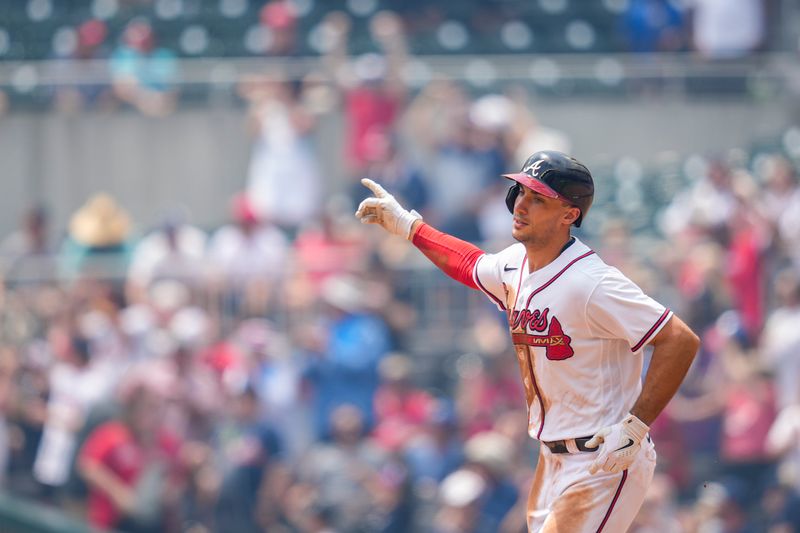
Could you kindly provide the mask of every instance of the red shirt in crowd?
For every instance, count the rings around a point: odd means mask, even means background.
[[[760,380],[756,382],[733,386],[729,392],[726,399],[723,430],[722,455],[728,462],[760,462],[768,459],[769,455],[766,448],[766,438],[770,428],[776,417],[774,386],[765,380]]]
[[[162,459],[174,464],[177,458],[179,447],[178,439],[164,432],[159,433],[157,446],[154,451],[147,450],[135,440],[127,427],[119,421],[110,421],[96,428],[89,436],[81,451],[81,461],[100,463],[112,472],[128,486],[134,487],[140,475],[151,461]],[[122,517],[109,496],[94,488],[90,488],[88,503],[88,518],[91,525],[104,529],[112,528]]]
[[[376,391],[374,406],[376,418],[376,425],[373,436],[381,445],[388,449],[397,449],[404,445],[427,421],[434,406],[434,398],[424,391],[414,389],[402,392],[385,386]]]
[[[348,123],[348,130],[346,150],[349,161],[356,169],[360,169],[367,163],[370,150],[370,135],[378,131],[391,131],[402,102],[401,98],[389,91],[365,86],[360,86],[348,92],[346,99],[346,112]]]
[[[763,324],[763,289],[762,285],[763,273],[761,257],[762,244],[757,233],[754,229],[743,229],[734,235],[729,251],[727,277],[735,307],[741,315],[744,326],[752,338],[756,338]]]

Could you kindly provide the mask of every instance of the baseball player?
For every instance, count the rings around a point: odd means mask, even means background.
[[[361,180],[375,195],[362,201],[355,215],[364,223],[378,224],[389,232],[407,238],[447,275],[484,294],[506,313],[527,399],[529,435],[542,443],[535,477],[528,497],[527,522],[530,532],[626,532],[640,507],[655,469],[656,453],[648,433],[650,425],[676,391],[692,361],[699,344],[697,336],[675,314],[646,295],[620,271],[605,264],[598,255],[570,233],[571,225],[580,226],[593,202],[594,184],[590,171],[577,160],[559,152],[545,151],[532,154],[519,173],[503,176],[513,181],[505,202],[513,215],[512,234],[517,243],[493,255],[431,227],[414,211],[405,210],[386,190],[370,179]],[[651,361],[642,386],[643,350],[646,345],[654,346]]]

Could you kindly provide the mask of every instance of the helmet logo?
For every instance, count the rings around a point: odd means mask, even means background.
[[[537,177],[541,166],[545,161],[541,159],[529,165],[523,169],[523,172],[527,173],[530,171],[531,177]]]

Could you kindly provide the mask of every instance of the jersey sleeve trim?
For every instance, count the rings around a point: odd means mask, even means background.
[[[502,310],[506,310],[506,306],[499,298],[486,288],[480,280],[478,274],[478,266],[485,255],[485,254],[479,257],[473,269],[473,279],[480,290],[488,296],[489,296],[494,303]]]
[[[664,312],[646,334],[642,338],[631,350],[633,352],[637,352],[666,324],[667,320],[672,314],[671,310],[667,308]]]

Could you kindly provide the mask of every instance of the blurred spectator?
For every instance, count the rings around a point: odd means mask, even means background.
[[[102,530],[116,529],[135,532],[148,531],[176,531],[176,522],[174,514],[181,481],[178,458],[180,443],[164,426],[161,417],[165,400],[159,391],[144,383],[130,385],[123,400],[121,417],[98,426],[89,436],[80,453],[79,470],[89,487],[88,518],[91,525]]]
[[[766,488],[760,502],[764,522],[769,533],[790,533],[800,530],[800,498],[795,490],[782,481]]]
[[[783,408],[769,432],[767,439],[768,451],[780,459],[777,475],[777,483],[766,489],[762,501],[762,505],[766,512],[770,532],[780,533],[800,530],[800,403],[794,403]]]
[[[172,112],[175,106],[178,92],[175,83],[177,68],[174,52],[156,46],[156,37],[150,24],[147,20],[139,18],[130,21],[123,32],[121,44],[112,52],[110,63],[113,90],[116,97],[146,115],[155,116],[163,116]]]
[[[747,487],[748,501],[754,501],[772,479],[774,472],[773,459],[767,448],[767,434],[776,417],[774,388],[768,376],[752,367],[752,362],[742,360],[733,364],[742,368],[734,370],[734,382],[727,387],[724,409],[723,429],[721,455],[728,475],[739,480]]]
[[[755,342],[763,325],[765,296],[762,281],[764,273],[764,254],[770,243],[768,231],[764,222],[759,216],[753,202],[747,199],[738,198],[736,208],[728,223],[728,250],[726,265],[726,276],[733,306],[739,314],[751,342]]]
[[[91,61],[106,59],[109,54],[106,41],[109,30],[103,21],[96,19],[91,19],[82,23],[77,29],[77,38],[73,49],[68,51],[65,56],[56,58],[62,60],[53,67],[53,75],[64,79],[88,77],[90,80],[97,72],[98,66]],[[73,113],[89,108],[107,108],[113,104],[111,87],[107,84],[95,82],[81,82],[74,85],[62,84],[54,87],[54,106],[60,112]]]
[[[108,194],[98,193],[89,198],[85,204],[73,214],[70,220],[68,236],[62,246],[63,265],[67,276],[82,275],[88,277],[119,279],[123,278],[127,267],[132,226],[132,222],[127,212]]]
[[[289,246],[286,238],[281,231],[267,220],[262,220],[254,208],[252,201],[245,195],[238,195],[233,202],[232,215],[233,223],[222,227],[216,231],[210,241],[208,251],[212,272],[212,283],[220,288],[226,298],[231,298],[235,315],[265,315],[268,309],[275,307],[274,301],[287,266]]]
[[[115,382],[103,369],[101,365],[92,364],[89,341],[80,335],[56,332],[51,334],[58,361],[51,367],[46,419],[43,428],[42,440],[39,445],[33,469],[36,479],[45,486],[57,489],[62,488],[67,482],[76,453],[77,434],[82,429],[93,406],[101,400],[109,397]]]
[[[297,50],[297,17],[293,3],[287,0],[271,0],[262,7],[259,13],[259,21],[262,26],[269,31],[270,38],[268,47],[266,51],[267,55],[284,56],[290,56],[295,54]]]
[[[511,459],[514,455],[514,444],[508,437],[493,431],[473,435],[465,444],[465,454],[468,467],[482,476],[484,485],[479,506],[479,515],[477,521],[481,526],[480,531],[493,532],[498,531],[519,498],[519,491],[511,476],[512,470]]]
[[[48,241],[49,221],[47,210],[41,205],[35,205],[26,210],[22,217],[19,229],[4,239],[0,245],[0,253],[6,263],[11,263],[20,258],[31,255],[35,256],[49,253],[51,249]]]
[[[403,134],[415,142],[408,144],[422,151],[420,156],[425,168],[431,169],[430,161],[435,148],[444,141],[458,135],[458,130],[464,121],[468,118],[472,101],[463,86],[452,80],[434,80],[424,86],[414,98],[408,103],[403,120]],[[507,112],[500,119],[495,121],[501,123],[509,117]],[[431,175],[431,180],[438,177]]]
[[[345,404],[338,407],[331,413],[330,422],[332,442],[316,444],[301,462],[299,468],[299,480],[313,491],[313,500],[316,504],[332,510],[334,530],[343,532],[392,531],[405,531],[396,527],[395,521],[408,521],[410,513],[399,514],[392,511],[405,507],[404,488],[406,473],[402,465],[388,459],[385,453],[372,440],[365,438],[365,427],[362,412],[354,406]]]
[[[420,432],[433,407],[433,398],[424,391],[414,387],[411,376],[413,365],[410,359],[398,352],[387,356],[379,363],[379,374],[381,383],[374,398],[375,426],[372,436],[385,449],[393,451],[403,448],[410,439]]]
[[[539,450],[539,445],[530,438],[527,425],[528,415],[527,411],[524,407],[507,411],[499,415],[491,432],[504,437],[511,443],[512,447],[507,463],[511,465],[505,478],[507,485],[504,498],[499,501],[510,501],[510,486],[515,487],[517,494],[516,501],[511,509],[506,512],[498,530],[503,533],[519,533],[526,529],[528,496],[533,485]],[[504,503],[502,509],[508,504]]]
[[[784,269],[775,278],[774,287],[776,296],[775,309],[768,315],[764,329],[761,335],[761,358],[774,375],[779,408],[786,408],[800,402],[800,276],[792,269]]]
[[[605,262],[617,268],[626,273],[626,275],[631,276],[631,271],[639,268],[638,259],[633,250],[633,245],[631,231],[628,223],[625,219],[618,217],[613,217],[605,221],[602,227],[602,235],[601,242],[603,247],[602,252]]]
[[[9,429],[10,457],[9,485],[13,486],[16,493],[29,497],[40,496],[40,490],[32,476],[33,466],[41,439],[44,424],[47,417],[47,399],[49,392],[49,384],[47,368],[49,353],[41,344],[31,343],[24,354],[20,353],[17,380],[15,386],[16,396],[10,404]]]
[[[760,196],[759,212],[765,218],[771,221],[774,225],[778,226],[780,218],[790,211],[794,205],[800,205],[800,190],[798,186],[795,168],[789,160],[782,155],[771,155],[763,166],[764,170],[763,179],[764,187]]]
[[[721,59],[741,57],[755,51],[765,42],[766,17],[763,0],[690,0],[687,4],[690,10],[691,22],[693,30],[693,47],[703,56],[709,59]]]
[[[534,106],[526,89],[521,86],[513,86],[507,91],[508,96],[489,95],[478,99],[472,106],[471,114],[478,123],[493,124],[501,131],[507,128],[506,141],[510,157],[508,163],[514,168],[521,166],[531,154],[544,150],[553,150],[568,153],[572,153],[572,142],[566,133],[543,125],[536,116]]]
[[[724,319],[720,319],[702,335],[701,347],[689,372],[680,389],[668,406],[669,420],[656,425],[657,430],[676,421],[681,429],[683,444],[691,453],[688,469],[691,476],[687,486],[681,484],[676,487],[681,490],[684,496],[692,495],[698,484],[718,477],[723,473],[720,459],[722,442],[725,397],[730,381],[730,366],[723,354],[723,347],[731,334],[723,332],[731,329],[726,324],[731,313],[725,313]],[[665,460],[666,474],[671,476],[676,483],[680,483],[680,473],[677,477],[670,466],[672,452],[677,451],[673,447],[677,443],[668,441]]]
[[[684,16],[682,11],[675,2],[668,0],[634,0],[629,3],[628,8],[624,16],[624,28],[629,50],[633,52],[643,53],[656,52],[671,52],[680,51],[684,45]]]
[[[216,377],[201,356],[211,334],[210,320],[204,311],[196,307],[184,306],[178,310],[170,320],[167,329],[162,332],[159,342],[162,351],[155,360],[145,362],[137,370],[157,376],[166,384],[168,401],[162,415],[163,419],[169,426],[171,430],[183,440],[207,441],[211,434],[214,421],[220,414],[221,408],[217,401],[221,394],[221,386]]]
[[[419,94],[411,105],[409,121],[410,132],[423,148],[427,166],[430,170],[431,200],[437,207],[438,222],[433,221],[441,230],[467,240],[481,240],[478,212],[484,203],[486,186],[497,184],[497,176],[506,170],[506,157],[502,141],[502,128],[495,123],[480,104],[472,105],[460,87],[445,82],[430,85]],[[446,130],[438,131],[429,125],[444,120]],[[489,101],[490,114],[493,101]]]
[[[711,531],[723,533],[754,533],[758,530],[753,520],[748,517],[747,508],[753,502],[749,497],[748,488],[744,482],[734,479],[724,479],[718,482],[708,483],[699,496],[693,518],[693,522],[688,529],[700,532]]]
[[[265,411],[274,423],[275,429],[285,444],[285,457],[293,459],[305,452],[315,436],[311,424],[311,415],[303,385],[304,358],[283,332],[278,330],[275,325],[262,319],[249,319],[242,322],[232,337],[247,355],[248,374],[247,379],[257,393]]]
[[[13,403],[16,397],[15,382],[17,376],[18,366],[17,355],[15,351],[6,346],[0,346],[0,490],[7,490],[6,484],[12,444],[11,440],[12,436],[11,427],[9,418],[14,407]]]
[[[148,292],[158,281],[171,281],[180,283],[191,289],[199,286],[204,280],[207,265],[204,260],[206,241],[206,235],[199,229],[186,222],[180,214],[174,213],[166,216],[160,227],[141,239],[134,249],[128,274],[127,295],[132,302],[139,302],[146,298]]]
[[[714,232],[723,229],[731,218],[737,207],[737,201],[731,186],[731,170],[725,162],[719,159],[711,159],[707,164],[704,176],[700,179],[689,189],[683,191],[677,195],[663,213],[662,228],[667,235],[673,236],[693,228]]]
[[[678,517],[678,511],[675,500],[674,488],[669,477],[657,472],[647,491],[642,507],[639,512],[629,530],[632,533],[681,533],[685,531],[681,526]]]
[[[793,488],[796,496],[800,496],[800,403],[794,403],[783,408],[779,413],[767,436],[767,446],[769,452],[780,459],[778,478],[785,484]]]
[[[330,199],[328,205],[315,224],[305,228],[297,237],[294,243],[294,259],[290,273],[299,278],[311,295],[317,294],[324,282],[331,277],[363,270],[370,250],[360,227],[354,223],[349,204],[341,201],[341,197]],[[287,296],[289,305],[298,306],[305,299],[299,295]]]
[[[719,244],[710,240],[703,240],[691,245],[684,256],[676,277],[676,284],[682,298],[686,303],[686,322],[696,331],[702,332],[714,325],[720,315],[730,307],[730,296],[728,290],[728,286],[725,282],[723,269],[724,261],[724,252]]]
[[[794,263],[796,269],[800,269],[800,186],[798,182],[796,169],[784,156],[773,156],[768,161],[766,173],[764,177],[765,187],[761,201],[761,215],[771,223],[778,239],[778,245],[780,252]]]
[[[350,404],[362,412],[362,422],[368,431],[374,424],[373,403],[379,383],[378,368],[380,362],[391,347],[388,326],[369,306],[370,298],[367,287],[355,277],[339,276],[328,280],[323,284],[321,296],[326,305],[327,332],[328,338],[319,359],[310,361],[307,376],[314,388],[316,427],[318,435],[323,436],[329,434],[327,425],[333,412],[341,405]]]
[[[276,224],[294,235],[297,231],[315,218],[325,192],[311,137],[316,124],[315,118],[305,107],[300,92],[300,85],[259,76],[242,79],[239,92],[247,102],[255,139],[252,150],[247,177],[247,193],[257,216],[263,220]]]
[[[523,392],[519,379],[519,371],[514,358],[507,357],[507,353],[486,356],[472,367],[462,366],[456,395],[458,408],[467,434],[471,435],[491,429],[493,422],[499,413],[518,406],[523,400]]]
[[[44,282],[52,279],[55,274],[53,259],[53,249],[49,239],[49,217],[44,205],[35,205],[26,210],[23,215],[19,229],[8,236],[0,243],[0,271],[5,279],[12,284],[24,281]]]
[[[269,486],[271,476],[277,476],[276,470],[280,469],[283,447],[273,427],[266,420],[259,406],[258,396],[252,388],[248,387],[243,391],[233,394],[229,401],[229,409],[217,428],[214,445],[221,477],[220,491],[215,511],[216,532],[253,532],[270,530],[270,523],[259,523],[257,509],[258,500],[263,488]],[[270,521],[276,519],[273,511]],[[281,497],[279,492],[270,496]],[[279,501],[272,501],[273,506]]]
[[[338,83],[343,93],[346,126],[345,155],[351,176],[361,178],[368,164],[371,147],[371,136],[385,132],[392,132],[405,102],[407,89],[402,76],[402,70],[407,61],[407,45],[402,21],[398,15],[389,11],[381,11],[370,19],[369,32],[373,41],[378,44],[383,55],[368,54],[355,59],[351,64],[348,60],[348,42],[352,23],[348,15],[342,12],[332,12],[323,21],[333,42],[324,56],[332,79]]]
[[[692,469],[692,465],[685,459],[692,454],[684,435],[685,429],[671,413],[669,404],[667,409],[661,413],[651,426],[650,434],[658,446],[658,471],[664,475],[662,490],[668,489],[670,497],[674,491],[679,495],[689,495],[695,489]],[[667,494],[657,494],[661,498],[666,498]]]
[[[444,479],[440,487],[439,498],[441,505],[432,523],[432,532],[437,533],[487,533],[494,531],[480,521],[480,509],[481,499],[486,490],[486,482],[480,474],[465,468],[454,472]]]
[[[465,445],[467,465],[446,477],[440,485],[440,494],[441,506],[433,521],[433,533],[487,533],[501,531],[501,525],[517,501],[519,494],[516,487],[509,479],[510,467],[509,460],[513,452],[513,444],[505,437],[495,432],[486,432],[470,439]],[[503,531],[514,531],[507,526],[504,526]],[[519,524],[521,530],[525,524]]]
[[[364,139],[367,146],[365,150],[365,175],[382,184],[395,196],[401,201],[423,214],[429,203],[429,188],[426,178],[421,169],[414,164],[399,144],[397,138],[389,132],[374,130]],[[360,182],[356,182],[350,195],[356,205],[363,194],[363,186]]]
[[[434,487],[464,462],[463,442],[458,431],[458,421],[455,410],[448,400],[437,400],[431,408],[425,425],[419,433],[412,437],[405,447],[405,457],[418,492],[424,494],[430,492],[429,488]]]
[[[754,501],[771,480],[774,470],[774,460],[767,447],[767,434],[776,416],[775,387],[770,375],[761,366],[755,355],[745,350],[748,341],[744,326],[733,311],[725,314],[718,320],[715,332],[706,335],[704,350],[712,348],[717,363],[709,373],[706,394],[689,400],[679,396],[671,405],[670,413],[684,420],[707,418],[715,413],[721,413],[722,417],[719,451],[724,475],[742,482],[747,488],[750,501]],[[698,435],[691,435],[689,447],[694,449]],[[710,343],[707,337],[716,337]]]

